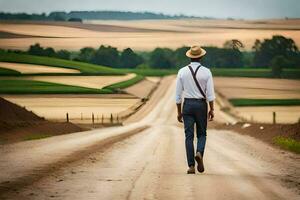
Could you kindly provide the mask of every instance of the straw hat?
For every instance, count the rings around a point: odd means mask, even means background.
[[[198,58],[203,57],[206,53],[206,51],[202,48],[199,46],[195,45],[193,46],[186,52],[186,56],[190,58]]]

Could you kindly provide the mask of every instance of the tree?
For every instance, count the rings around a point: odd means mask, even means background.
[[[126,68],[135,68],[139,65],[143,63],[143,58],[134,52],[131,48],[126,48],[128,49],[124,49],[122,53],[121,52],[120,63],[121,67]]]
[[[41,47],[39,43],[37,43],[35,44],[30,46],[28,52],[27,50],[28,54],[40,56],[55,57],[56,57],[56,53],[54,49],[49,47],[45,49],[42,47]]]
[[[69,51],[65,50],[60,50],[56,53],[56,57],[63,59],[65,59],[69,60],[71,56],[71,53]]]
[[[172,60],[172,50],[168,49],[156,48],[155,50],[151,52],[151,54],[149,62],[151,67],[156,68],[165,68],[165,69],[174,67],[174,62]]]
[[[206,66],[211,67],[220,67],[237,68],[242,67],[244,66],[243,59],[243,54],[237,49],[229,49],[213,47],[204,47],[205,50],[206,48],[207,53],[202,60],[201,63]]]
[[[85,47],[85,48],[80,49],[79,55],[74,59],[80,61],[85,62],[92,62],[92,58],[93,58],[96,52],[97,51],[93,48],[89,47]]]
[[[287,61],[285,57],[283,56],[277,56],[272,59],[271,64],[272,76],[276,78],[280,78],[282,73],[282,69],[287,63]]]
[[[56,57],[56,53],[54,49],[51,47],[47,47],[49,48],[44,49],[43,56],[52,57]]]
[[[258,40],[256,41],[254,46],[253,47],[254,51],[255,49],[254,62],[255,66],[262,67],[270,66],[271,62],[272,59],[277,56],[282,56],[287,59],[290,60],[295,60],[299,52],[297,47],[295,43],[292,39],[283,37],[284,36],[282,36],[277,35],[272,37],[272,39],[265,39],[262,43]],[[292,62],[294,63],[290,63],[290,65],[295,65],[296,63]]]
[[[67,17],[67,13],[63,12],[51,12],[48,17],[50,19],[56,21],[66,21]]]
[[[41,44],[37,43],[35,44],[30,46],[28,50],[28,53],[32,55],[43,56],[44,54],[44,49],[39,45]]]
[[[95,53],[91,60],[92,63],[106,66],[115,67],[120,67],[120,62],[119,53],[117,49],[113,47],[110,46],[106,47],[102,45],[100,47]]]
[[[175,63],[174,63],[176,68],[180,68],[188,64],[190,60],[189,59],[186,55],[186,53],[189,49],[189,47],[183,46],[185,47],[181,47],[175,50],[173,54],[173,58]]]
[[[236,39],[231,39],[233,40],[229,40],[224,43],[223,47],[226,49],[230,49],[239,50],[243,48],[244,48],[244,44],[240,41]]]
[[[71,18],[67,20],[70,22],[78,22],[82,23],[84,21],[80,18]]]

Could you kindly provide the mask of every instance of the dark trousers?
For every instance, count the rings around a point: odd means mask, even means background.
[[[194,147],[194,127],[196,123],[197,143],[197,148],[196,152],[200,152],[203,157],[206,142],[207,118],[207,103],[205,100],[195,99],[185,99],[183,106],[183,116],[185,135],[185,141],[186,151],[188,166],[195,166],[195,162],[194,158],[195,154]]]

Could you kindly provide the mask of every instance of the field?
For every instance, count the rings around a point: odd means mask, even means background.
[[[23,74],[27,74],[46,73],[72,73],[80,73],[80,71],[75,69],[70,69],[58,67],[52,67],[41,65],[28,64],[14,63],[4,62],[0,62],[0,67],[3,68],[4,68],[17,71]]]
[[[36,56],[21,54],[9,53],[5,53],[1,52],[0,55],[0,61],[3,62],[11,62],[15,63],[32,64],[37,65],[50,66],[69,69],[76,70],[80,70],[81,74],[88,75],[94,74],[95,75],[123,75],[125,74],[118,71],[118,70],[107,67],[92,64],[74,61],[46,57]]]
[[[131,96],[127,95],[99,95],[95,94],[87,95],[67,95],[63,94],[61,95],[18,95],[0,95],[4,98],[19,105],[24,106],[29,110],[33,111],[34,113],[47,119],[62,121],[66,121],[66,113],[69,113],[70,120],[80,123],[91,122],[92,112],[95,116],[95,120],[101,120],[103,114],[105,119],[109,118],[111,114],[115,115],[122,112],[128,112],[131,107],[140,102],[140,100]],[[83,118],[81,121],[81,117]]]
[[[0,94],[108,94],[113,93],[113,91],[108,89],[97,89],[67,85],[60,84],[56,83],[52,83],[39,81],[25,80],[20,80],[14,79],[16,80],[3,79],[5,80],[0,80]]]
[[[300,189],[300,134],[300,67],[283,69],[281,79],[273,78],[271,68],[250,68],[254,54],[250,51],[256,39],[266,39],[278,34],[292,38],[300,48],[300,18],[276,20],[230,20],[208,19],[100,21],[67,22],[49,21],[0,21],[0,199],[128,199],[225,199],[299,199]],[[157,55],[148,51],[158,47],[175,48],[195,44],[222,47],[226,40],[239,39],[246,47],[242,49],[244,68],[234,68],[234,63],[226,69],[208,65],[213,75],[216,94],[215,109],[215,118],[206,125],[208,137],[203,159],[194,163],[186,163],[186,141],[184,124],[178,122],[175,100],[176,86],[176,75],[180,66],[168,66],[169,61],[182,62],[176,51],[173,58],[168,50]],[[84,47],[92,47],[98,49],[100,45],[110,45],[118,48],[121,55],[116,61],[121,64],[115,68],[69,60],[28,55],[23,52],[9,53],[1,49],[24,50],[34,43],[39,43],[44,48],[51,47],[57,50],[64,49],[69,50],[71,59],[81,58],[98,63],[115,58],[108,55],[111,51],[98,51],[94,54],[79,55],[79,50]],[[139,59],[128,51],[120,51],[129,47],[146,59],[137,69],[123,69],[122,66],[133,66]],[[228,55],[231,51],[222,49],[217,55],[227,57],[215,62],[219,65],[236,58]],[[271,66],[290,66],[288,52],[287,60],[277,57]],[[256,18],[272,10],[260,7],[249,11]],[[58,10],[71,13],[70,7],[77,7],[75,1],[69,1]],[[41,18],[58,20],[64,13],[46,13]],[[246,8],[235,2],[230,12],[245,12]],[[27,1],[16,9],[36,9],[43,4],[32,6]],[[197,168],[195,174],[186,174],[186,170],[191,165]],[[217,12],[224,7],[220,4],[211,8]],[[163,63],[170,69],[155,69]],[[94,12],[85,12],[84,16],[95,16]],[[275,111],[277,124],[272,124]],[[58,2],[52,1],[55,7],[59,8]],[[203,160],[205,171],[200,170]],[[145,16],[152,15],[146,12],[140,15]],[[128,11],[129,18],[134,13]],[[76,12],[67,15],[77,16]],[[137,3],[130,6],[140,7]],[[161,7],[167,4],[161,1]],[[81,3],[90,4],[89,0]],[[46,55],[51,55],[49,48]],[[112,8],[114,3],[108,2]],[[171,9],[177,7],[172,4]],[[221,11],[226,12],[226,7]]]
[[[126,74],[128,75],[116,76],[64,76],[29,76],[9,77],[1,77],[0,75],[0,80],[25,80],[42,81],[46,82],[63,84],[67,85],[71,85],[80,87],[84,87],[97,89],[101,89],[106,86],[112,85],[116,83],[131,80],[135,77],[135,74]]]
[[[219,92],[223,94],[227,99],[236,98],[241,98],[264,99],[280,99],[284,98],[289,99],[293,99],[300,98],[300,80],[277,79],[257,78],[239,78],[235,77],[235,78],[218,77],[214,79],[215,85]]]
[[[78,50],[83,47],[89,46],[97,48],[102,44],[115,46],[121,49],[129,47],[139,51],[150,50],[156,47],[164,47],[175,48],[196,43],[204,45],[222,46],[225,41],[231,39],[240,39],[245,45],[245,49],[250,50],[256,38],[257,39],[269,38],[273,35],[278,34],[294,39],[296,43],[300,46],[300,20],[260,20],[256,21],[238,20],[189,20],[163,20],[131,21],[86,21],[82,23],[52,22],[0,22],[0,32],[5,33],[0,36],[0,48],[25,49],[32,44],[38,42],[43,46],[47,46],[59,49]],[[0,53],[0,60],[0,81],[8,86],[2,88],[1,93],[17,94],[22,92],[27,94],[80,93],[111,93],[128,92],[130,96],[125,97],[122,101],[129,98],[140,99],[147,98],[162,76],[176,74],[178,70],[136,69],[114,69],[103,66],[59,59],[10,53]],[[272,111],[278,112],[278,121],[288,123],[298,121],[298,99],[300,99],[300,85],[298,80],[268,79],[272,77],[270,69],[252,69],[248,68],[240,69],[219,69],[209,66],[215,78],[216,90],[237,107],[233,108],[242,116],[248,119],[270,122]],[[281,78],[300,79],[300,69],[284,69]],[[111,113],[120,113],[123,109],[119,109]],[[118,98],[118,93],[110,99]],[[291,99],[295,99],[296,103],[291,103]],[[235,78],[237,77],[253,77],[251,78]],[[132,107],[136,102],[131,102]]]
[[[300,94],[300,81],[296,80],[280,79],[252,78],[232,78],[218,77],[214,78],[216,90],[232,103],[234,106],[235,104],[234,111],[236,112],[242,117],[248,120],[252,120],[260,122],[272,122],[273,118],[273,112],[276,112],[277,122],[284,123],[293,123],[298,122],[300,115],[300,108],[299,104]]]
[[[238,107],[247,106],[300,106],[300,99],[230,99],[230,101],[233,105]]]
[[[99,123],[99,116],[104,114],[104,122],[110,121],[110,115],[122,117],[129,115],[138,107],[142,104],[141,98],[147,98],[150,93],[157,84],[159,78],[152,77],[146,80],[143,75],[137,75],[126,70],[123,71],[102,66],[53,58],[1,52],[0,57],[0,63],[2,67],[0,73],[0,82],[1,86],[0,91],[1,96],[17,94],[19,95],[8,99],[14,103],[25,107],[43,117],[55,120],[65,120],[66,113],[69,113],[70,118],[73,122],[84,123],[91,123],[91,119],[92,113],[97,114],[97,119]],[[59,98],[56,96],[52,98],[53,94],[60,94]],[[95,94],[112,94],[108,96],[98,95]],[[30,96],[30,94],[39,94],[39,96]],[[91,95],[82,97],[82,93]],[[125,93],[128,92],[128,95],[115,93]],[[138,84],[139,82],[147,84]],[[74,95],[70,98],[70,94]]]
[[[211,68],[212,74],[215,76],[235,77],[244,77],[263,78],[272,78],[272,74],[271,69],[267,68],[262,68],[264,69],[258,68],[238,68],[240,69],[232,68]],[[282,74],[281,73],[282,78],[291,79],[300,79],[300,69],[283,69]]]
[[[298,46],[300,45],[300,20],[263,20],[257,21],[235,20],[193,20],[147,20],[146,22],[142,20],[136,21],[85,21],[84,24],[75,23],[47,22],[27,22],[27,24],[16,22],[1,22],[0,27],[0,32],[5,33],[0,40],[0,48],[19,49],[26,49],[30,45],[37,42],[44,46],[50,46],[59,49],[78,50],[83,47],[90,46],[96,48],[102,44],[114,46],[120,49],[130,47],[136,50],[151,50],[157,46],[162,47],[177,48],[184,45],[199,44],[204,46],[211,45],[221,47],[226,40],[237,39],[241,40],[249,51],[254,43],[255,39],[260,39],[269,38],[275,34],[286,36],[294,39]]]

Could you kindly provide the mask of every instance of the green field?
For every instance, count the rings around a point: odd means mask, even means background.
[[[237,68],[239,69],[233,68],[211,68],[212,74],[215,76],[234,77],[244,77],[263,78],[272,78],[272,73],[270,69],[266,68],[261,69],[257,68]],[[282,77],[280,78],[293,79],[300,79],[300,69],[284,69],[282,73]]]
[[[108,89],[95,89],[82,87],[72,86],[60,84],[45,82],[38,81],[24,80],[0,80],[0,93],[3,94],[109,94],[113,93],[113,91]]]
[[[10,62],[32,64],[49,66],[66,68],[79,70],[82,74],[67,74],[72,76],[81,75],[123,75],[127,73],[135,73],[139,75],[146,76],[164,76],[168,75],[177,74],[178,69],[119,69],[102,66],[86,63],[74,61],[60,59],[47,57],[35,56],[23,54],[0,52],[0,61],[5,62]],[[268,78],[272,78],[272,74],[270,69],[266,68],[261,69],[259,68],[210,68],[214,76],[235,77],[247,77]],[[282,78],[295,79],[300,79],[300,69],[284,69],[282,73]],[[63,73],[53,74],[44,74],[40,73],[37,75],[63,75]],[[31,74],[15,74],[15,75],[24,76],[33,75]],[[5,74],[8,75],[12,75],[14,74]]]
[[[214,77],[243,77],[264,78],[273,78],[272,75],[271,70],[267,68],[260,69],[258,68],[238,68],[240,69],[232,68],[210,68],[211,71]],[[128,73],[134,73],[145,76],[163,76],[177,74],[178,70],[179,69],[121,69],[120,68],[121,72]],[[291,79],[300,79],[300,69],[284,69],[282,73],[282,78]]]
[[[49,66],[66,68],[79,70],[81,73],[81,75],[123,75],[125,74],[119,71],[119,70],[97,65],[86,63],[74,61],[60,59],[47,57],[35,56],[23,54],[10,53],[0,52],[0,61],[3,62],[23,63],[30,64],[42,65]]]
[[[240,107],[245,106],[295,106],[300,105],[300,99],[229,99],[230,103],[234,106]]]
[[[17,71],[9,69],[3,68],[0,67],[0,76],[14,76],[22,74],[21,73]]]
[[[273,139],[273,140],[275,144],[283,148],[294,152],[299,154],[300,152],[300,142],[295,140],[294,139],[280,136],[278,136]]]
[[[131,86],[143,80],[144,78],[144,76],[138,75],[133,78],[132,79],[117,83],[111,85],[103,88],[104,89],[106,89],[114,91],[118,91],[118,90],[126,88]]]

